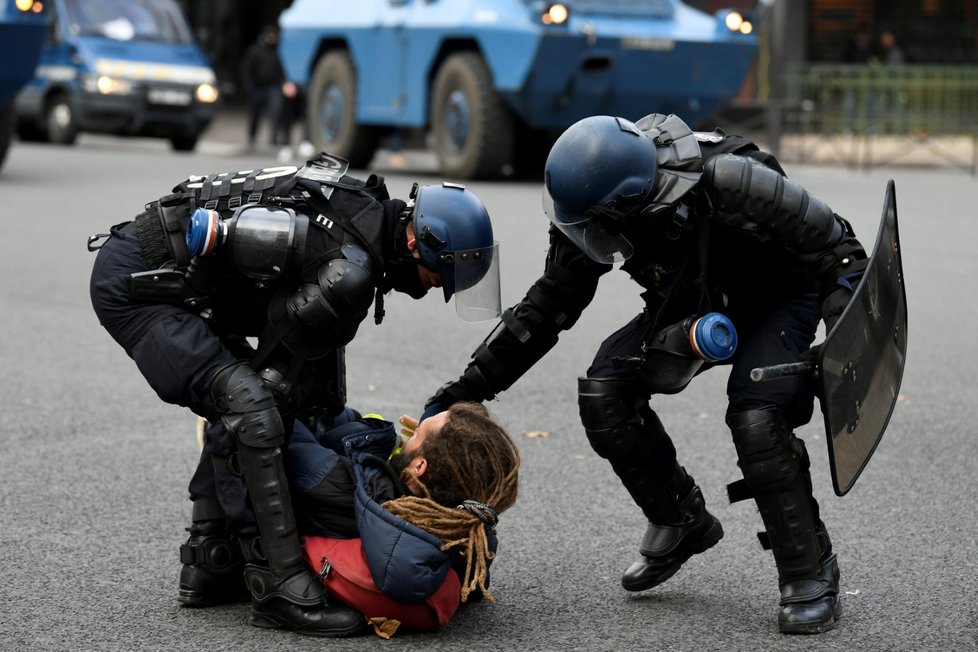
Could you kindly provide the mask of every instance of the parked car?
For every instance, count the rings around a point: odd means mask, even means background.
[[[48,0],[51,22],[35,77],[17,96],[15,104],[18,135],[25,140],[40,140],[72,145],[80,131],[167,138],[175,150],[191,151],[214,116],[218,95],[215,76],[181,12],[174,0]]]
[[[282,59],[288,76],[306,89],[308,130],[313,145],[349,160],[356,168],[368,165],[383,135],[393,129],[426,131],[445,175],[464,178],[496,176],[504,167],[538,166],[539,170],[555,134],[585,116],[604,113],[636,119],[653,111],[678,114],[692,124],[708,116],[738,93],[758,45],[749,18],[728,9],[711,16],[675,0],[568,0],[562,4],[532,0],[360,0],[353,4],[339,0],[295,0],[280,18]]]
[[[40,56],[47,16],[43,2],[32,0],[0,0],[0,60],[3,64],[0,68],[0,167],[4,162],[14,129],[14,118],[13,101],[20,88],[32,78]]]

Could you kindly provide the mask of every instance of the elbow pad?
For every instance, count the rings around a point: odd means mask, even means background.
[[[374,287],[371,272],[359,262],[346,259],[337,259],[330,262],[319,270],[317,283],[304,285],[286,299],[286,311],[290,320],[304,329],[320,332],[334,332],[344,330],[349,326],[356,327],[366,316],[373,299]]]
[[[774,239],[800,252],[810,254],[832,248],[845,236],[845,227],[827,205],[798,184],[765,165],[742,156],[724,154],[710,158],[704,166],[704,178],[709,198],[719,213],[718,219],[730,224],[747,228],[757,228],[767,233]]]

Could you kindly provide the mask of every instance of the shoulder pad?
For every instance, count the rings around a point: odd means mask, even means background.
[[[640,120],[636,125],[653,140],[656,146],[658,167],[674,170],[700,170],[702,161],[700,149],[694,133],[687,124],[675,115],[652,114]]]
[[[658,167],[652,197],[645,212],[655,214],[670,208],[696,186],[702,175],[702,156],[697,136],[684,121],[674,115],[652,114],[643,118],[636,123],[653,141],[656,146]]]

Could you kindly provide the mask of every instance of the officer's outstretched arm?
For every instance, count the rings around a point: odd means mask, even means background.
[[[550,236],[551,242],[544,273],[531,287],[520,302],[504,312],[499,323],[472,355],[472,359],[460,378],[443,386],[427,403],[446,407],[461,400],[482,402],[507,389],[549,351],[557,342],[559,333],[572,327],[594,296],[600,276],[610,270],[611,266],[596,263],[567,240],[559,231],[551,227]]]
[[[736,155],[724,154],[710,158],[704,165],[704,184],[720,221],[747,229],[755,230],[797,252],[801,260],[811,268],[821,283],[822,314],[829,329],[842,313],[866,265],[866,254],[848,223],[822,201],[795,182],[753,159]]]

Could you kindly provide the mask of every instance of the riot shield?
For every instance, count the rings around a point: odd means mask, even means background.
[[[897,400],[902,379],[907,347],[907,307],[898,231],[894,181],[887,184],[882,218],[875,246],[865,273],[846,309],[822,345],[818,364],[822,389],[822,406],[834,492],[841,497],[850,490],[879,444]]]

